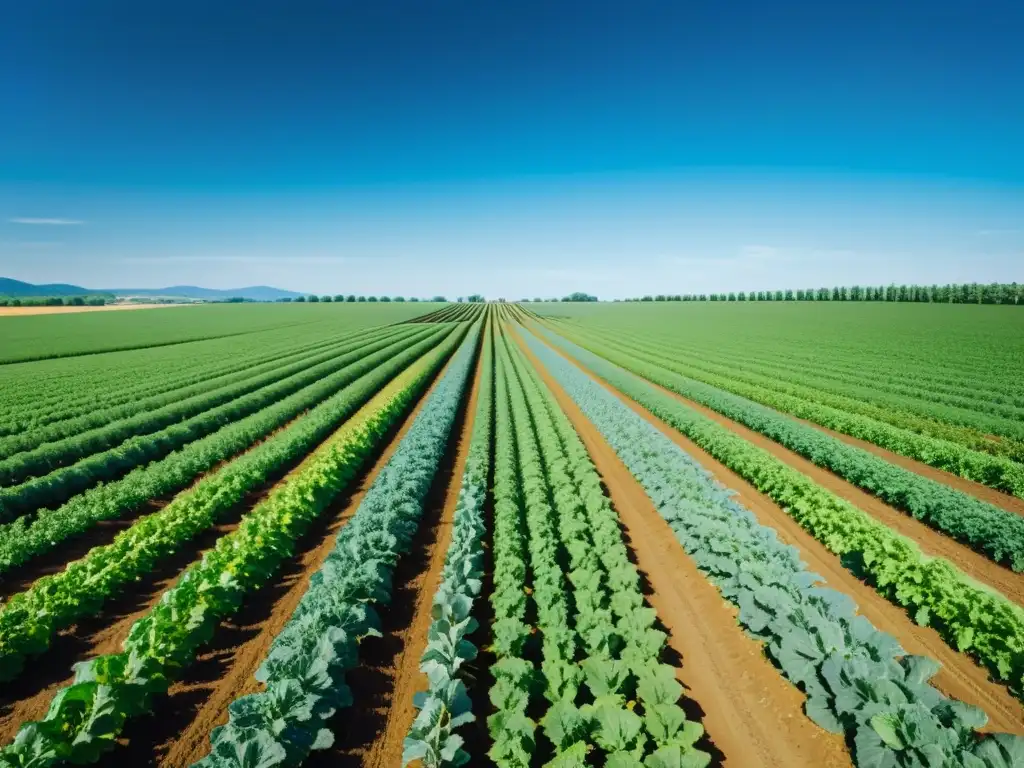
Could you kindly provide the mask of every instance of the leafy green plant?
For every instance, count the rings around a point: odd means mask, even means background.
[[[784,675],[807,694],[806,714],[824,728],[847,735],[853,745],[857,766],[979,765],[985,753],[997,748],[1018,749],[1023,740],[1005,736],[996,742],[975,732],[988,718],[979,710],[946,698],[927,682],[938,668],[932,661],[906,655],[893,638],[876,630],[855,608],[848,596],[816,585],[820,578],[808,572],[793,549],[782,544],[771,529],[763,527],[680,448],[565,359],[526,332],[525,341],[605,437],[650,496],[685,549],[725,597],[740,608],[739,621],[749,633],[759,638]],[[610,365],[564,340],[551,339],[603,376],[613,377]],[[654,678],[637,684],[653,702],[661,698],[658,688],[667,681]],[[909,735],[926,730],[936,746],[925,752]],[[898,746],[889,732],[878,732],[888,724],[900,741]]]

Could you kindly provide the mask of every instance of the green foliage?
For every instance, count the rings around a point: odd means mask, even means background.
[[[162,510],[146,517],[116,536],[111,544],[92,549],[87,556],[70,564],[63,571],[37,580],[30,589],[14,595],[0,608],[0,679],[9,679],[20,673],[27,657],[44,653],[57,631],[98,610],[107,599],[171,554],[182,544],[210,527],[224,511],[228,510],[254,488],[300,459],[349,417],[391,378],[437,345],[446,334],[441,332],[386,358],[366,361],[354,371],[359,377],[260,446],[208,476]],[[70,526],[78,524],[73,517],[65,523]],[[452,335],[440,348],[452,344]]]
[[[374,605],[390,601],[392,573],[399,557],[410,550],[427,495],[445,449],[474,356],[478,333],[474,331],[465,339],[442,380],[437,385],[391,459],[377,477],[350,521],[339,532],[334,549],[314,576],[293,615],[277,637],[255,676],[265,689],[230,704],[228,724],[213,730],[211,755],[196,764],[204,768],[235,768],[234,754],[253,741],[277,745],[280,759],[270,765],[298,765],[313,750],[329,747],[334,739],[325,722],[340,708],[353,705],[344,675],[357,664],[362,643],[377,635]],[[461,765],[458,737],[441,731],[472,720],[468,696],[462,683],[448,678],[438,699],[425,705],[417,719],[430,743],[452,765]],[[449,618],[470,632],[472,620],[463,607],[455,606]],[[473,658],[455,643],[455,649],[434,647],[435,655]],[[285,709],[277,704],[287,691],[292,705]],[[434,666],[432,680],[439,675]]]
[[[927,683],[939,666],[930,660],[906,655],[894,639],[874,629],[845,595],[817,586],[818,576],[808,573],[794,550],[781,543],[773,531],[758,524],[754,515],[731,499],[700,466],[671,441],[574,366],[530,336],[526,341],[604,436],[650,496],[686,550],[727,599],[740,607],[739,621],[749,633],[765,642],[767,651],[786,676],[807,694],[806,714],[824,728],[846,734],[855,746],[853,756],[858,766],[981,765],[982,754],[1007,743],[1015,751],[1024,740],[1005,736],[997,743],[974,732],[988,719],[978,710],[948,699]],[[604,361],[565,340],[547,337],[618,387],[633,379]],[[659,718],[656,727],[671,729],[672,719]],[[655,686],[647,685],[650,696],[658,697]],[[924,737],[934,746],[923,750]]]

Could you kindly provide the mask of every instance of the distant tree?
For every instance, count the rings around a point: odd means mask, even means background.
[[[298,297],[294,298],[294,302],[298,303],[302,303],[306,301],[306,299],[303,295]]]
[[[541,298],[537,297],[536,296],[533,300],[534,303],[542,303],[543,301]]]
[[[283,297],[276,299],[276,302],[281,303],[289,303],[293,300],[292,299],[291,297]]]
[[[308,302],[313,303],[318,303],[320,300],[318,296],[314,295],[310,295],[307,299]]]
[[[650,295],[644,295],[640,300],[643,302],[648,302],[653,301],[653,297]]]
[[[385,303],[389,303],[391,302],[391,298],[387,296],[381,296],[379,299],[380,302]]]
[[[75,296],[68,299],[67,303],[72,306],[85,306],[85,298],[81,296]]]
[[[581,292],[574,292],[563,298],[562,301],[567,302],[594,302],[598,301],[597,297]],[[663,297],[658,300],[663,300]]]
[[[485,303],[486,299],[482,294],[472,294],[466,299],[470,303]]]
[[[340,303],[345,301],[345,296],[341,294],[340,294],[333,296],[333,301],[336,303]]]
[[[459,296],[458,298],[457,296],[457,303],[464,303],[464,297]]]
[[[369,296],[368,298],[367,296],[367,301],[371,303],[375,303],[378,301],[377,297],[373,296]]]
[[[328,295],[325,295],[320,298],[320,302],[330,303],[333,301],[332,296]]]
[[[358,296],[357,301],[358,302],[366,302],[367,300],[365,296]]]

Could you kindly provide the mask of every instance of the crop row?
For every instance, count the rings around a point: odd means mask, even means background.
[[[859,576],[870,579],[879,592],[908,611],[920,625],[933,625],[950,645],[979,659],[997,679],[1007,682],[1017,696],[1024,695],[1024,610],[993,590],[980,586],[944,559],[925,557],[919,547],[769,454],[652,386],[648,382],[557,336],[544,332],[547,338],[600,377],[676,429],[782,506],[784,510]]]
[[[891,423],[900,419],[898,414],[852,397],[832,396],[811,388],[780,382],[778,377],[742,375],[731,371],[710,371],[706,363],[680,362],[675,351],[633,339],[626,342],[612,341],[599,337],[602,347],[625,353],[714,387],[725,390],[775,409],[867,441],[938,468],[1018,496],[1024,495],[1024,466],[1009,458],[968,448],[961,444],[917,433]],[[1017,434],[1024,438],[1024,430],[1019,423],[1011,423],[1013,429],[1001,430],[1005,434]],[[977,442],[994,446],[992,452],[1004,444],[978,435]],[[1020,444],[1008,441],[1011,448]]]
[[[196,383],[148,397],[134,397],[118,405],[99,406],[97,392],[91,392],[92,407],[80,415],[34,426],[21,433],[0,438],[0,482],[7,486],[26,477],[64,465],[73,459],[115,444],[132,435],[144,433],[185,418],[323,362],[358,346],[387,336],[387,328],[382,331],[359,332],[325,347],[264,361],[249,360],[241,369],[225,376],[216,376],[210,373]],[[67,444],[67,438],[80,438],[75,444]],[[11,463],[12,458],[21,458],[18,464]],[[89,441],[81,440],[88,433]]]
[[[788,680],[806,692],[806,714],[823,728],[846,735],[857,766],[964,766],[968,768],[1010,768],[1024,753],[1024,740],[1009,735],[981,736],[975,731],[988,720],[982,711],[945,697],[927,682],[939,667],[930,659],[906,655],[895,639],[876,630],[863,616],[857,616],[854,603],[845,595],[817,585],[821,578],[807,571],[794,549],[782,543],[774,530],[758,524],[754,515],[731,499],[729,493],[680,448],[572,364],[525,332],[526,343],[602,434],[646,491],[684,548],[724,597],[739,608],[738,620],[747,632],[764,642],[766,652]]]
[[[671,667],[658,661],[667,635],[653,628],[656,613],[644,604],[635,567],[630,563],[614,514],[602,492],[598,478],[573,430],[519,353],[504,340],[499,349],[499,376],[504,378],[515,448],[517,466],[518,494],[527,533],[525,548],[532,577],[531,596],[541,641],[539,674],[531,662],[531,637],[516,623],[494,629],[495,646],[504,657],[491,669],[496,681],[490,693],[498,712],[488,719],[494,743],[490,755],[499,766],[528,766],[533,749],[533,726],[526,712],[538,694],[548,701],[540,723],[560,765],[584,765],[595,748],[606,755],[607,765],[628,766],[706,765],[711,757],[692,746],[704,733],[699,723],[689,722],[677,702],[682,692]]]
[[[976,386],[984,387],[986,382],[967,382],[960,378],[954,386],[944,386],[938,391],[908,381],[905,370],[866,370],[863,361],[844,361],[833,352],[825,363],[801,356],[795,358],[754,348],[728,352],[702,349],[676,334],[654,333],[645,334],[602,328],[601,333],[627,343],[639,340],[656,344],[696,364],[707,365],[709,370],[724,369],[729,375],[736,371],[770,375],[775,383],[784,380],[893,408],[908,410],[943,421],[968,424],[991,431],[1015,428],[1020,434],[1019,421],[1024,414],[1024,399],[982,391],[979,397]],[[986,394],[999,400],[992,402]]]
[[[695,401],[766,436],[920,520],[1018,572],[1024,571],[1024,518],[910,471],[747,399],[680,375],[632,354],[584,340],[584,347],[648,380]]]
[[[464,664],[476,658],[478,650],[468,638],[479,626],[472,612],[483,585],[486,528],[485,509],[490,470],[494,393],[493,326],[488,324],[480,357],[481,379],[469,450],[453,518],[450,544],[447,549],[440,583],[432,602],[432,621],[427,633],[427,643],[420,662],[420,669],[427,679],[427,688],[416,695],[414,702],[418,712],[403,743],[403,766],[418,759],[425,768],[466,765],[472,757],[463,749],[464,740],[456,731],[459,727],[475,720],[466,684]]]
[[[299,470],[246,515],[237,530],[218,539],[217,545],[186,571],[151,611],[134,623],[120,653],[104,655],[76,665],[75,682],[57,692],[43,720],[22,725],[14,742],[0,752],[0,767],[31,766],[42,768],[66,761],[78,764],[95,762],[114,745],[127,720],[148,712],[176,675],[194,661],[197,649],[210,640],[220,621],[238,610],[246,596],[271,580],[282,563],[293,553],[296,541],[335,496],[347,485],[393,423],[405,413],[462,336],[456,333],[391,382],[310,457]]]
[[[617,332],[601,328],[600,335],[631,344],[639,341],[649,351],[669,352],[674,362],[687,365],[681,372],[696,371],[695,378],[703,371],[793,394],[841,409],[868,416],[917,433],[961,443],[966,447],[1012,458],[1024,456],[1021,441],[1005,437],[998,439],[993,434],[1001,431],[1010,434],[1021,432],[1019,421],[984,414],[973,408],[929,402],[928,392],[912,386],[902,386],[898,394],[887,391],[893,386],[875,379],[861,367],[842,367],[830,359],[828,370],[819,370],[814,363],[803,360],[787,364],[753,351],[738,356],[699,348],[661,334],[649,333],[645,335]],[[973,388],[974,404],[983,397]]]
[[[71,563],[60,573],[42,577],[27,590],[13,596],[0,609],[0,681],[19,674],[26,658],[46,651],[55,631],[99,610],[100,606],[123,586],[144,575],[183,544],[205,530],[253,490],[305,455],[372,396],[381,386],[437,344],[439,337],[427,340],[373,366],[359,378],[266,442],[216,471],[173,500],[166,508],[143,518],[117,536],[111,544],[93,548],[86,557]],[[450,335],[440,349],[449,349],[454,340]]]
[[[0,575],[86,530],[101,520],[115,519],[136,510],[150,499],[160,497],[184,488],[200,474],[231,458],[302,413],[411,347],[417,347],[409,354],[419,354],[438,340],[440,333],[414,343],[411,337],[354,361],[341,370],[253,414],[223,427],[211,435],[192,442],[162,459],[131,471],[119,480],[93,487],[54,510],[39,510],[35,516],[23,516],[8,524],[0,525]],[[254,452],[254,461],[259,454],[273,448],[260,446]]]
[[[337,347],[267,371],[255,372],[248,378],[182,399],[174,391],[146,409],[137,410],[132,406],[117,408],[113,412],[97,411],[95,415],[101,420],[92,426],[51,442],[34,430],[24,435],[28,449],[0,461],[0,486],[13,486],[33,477],[39,478],[65,468],[82,459],[116,448],[119,454],[133,456],[135,442],[142,442],[147,450],[145,456],[171,450],[222,425],[332,373],[364,350],[395,340],[389,331]]]
[[[159,349],[147,354],[145,350],[130,353],[129,360],[105,360],[103,369],[94,372],[62,363],[60,367],[42,374],[48,381],[39,383],[34,378],[24,386],[11,389],[23,391],[21,398],[5,397],[0,416],[0,434],[9,439],[17,433],[80,417],[94,411],[159,398],[169,392],[177,391],[182,398],[219,386],[237,374],[244,375],[252,366],[276,361],[281,362],[311,354],[318,350],[380,331],[372,327],[308,339],[302,337],[271,343],[261,337],[246,343],[237,340],[229,349],[217,348],[184,356]],[[150,357],[160,352],[157,360],[138,359]]]
[[[211,754],[194,765],[198,768],[244,768],[250,764],[238,756],[257,753],[262,767],[299,765],[312,750],[327,748],[333,743],[333,735],[325,725],[338,709],[352,705],[352,694],[345,682],[345,673],[357,664],[361,642],[379,633],[375,606],[390,602],[392,574],[399,557],[410,551],[430,486],[440,464],[475,355],[480,330],[474,329],[466,338],[443,377],[393,455],[378,476],[350,520],[339,533],[334,548],[313,578],[295,611],[276,638],[255,677],[265,688],[229,704],[229,722],[213,730]]]
[[[0,520],[9,520],[21,514],[60,503],[102,481],[110,481],[145,463],[162,458],[176,449],[205,436],[224,426],[258,411],[337,372],[353,362],[389,346],[401,343],[389,338],[364,344],[328,362],[269,385],[260,390],[227,402],[184,421],[172,424],[157,432],[132,438],[110,449],[92,455],[75,464],[0,491]]]

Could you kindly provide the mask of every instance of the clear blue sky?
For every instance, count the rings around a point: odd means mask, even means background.
[[[0,276],[102,287],[153,287],[178,282],[226,288],[261,282],[298,290],[417,294],[482,292],[512,298],[587,290],[603,296],[888,281],[1024,280],[1024,6],[1014,0],[946,2],[480,2],[154,2],[37,0],[4,8],[0,40]]]

